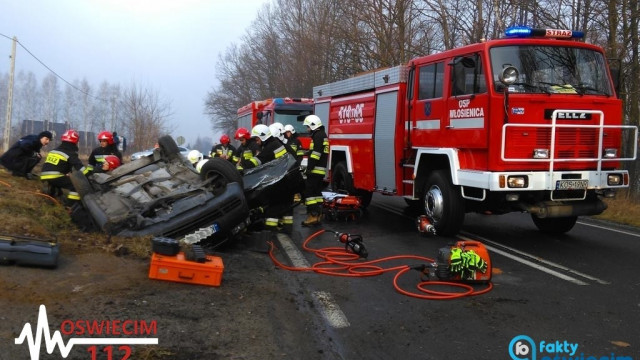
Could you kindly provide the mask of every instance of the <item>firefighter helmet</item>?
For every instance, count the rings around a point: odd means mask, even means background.
[[[247,139],[247,140],[251,138],[251,134],[250,133],[246,128],[242,127],[236,130],[235,137],[236,140],[241,140],[242,138]]]
[[[291,132],[291,134],[295,134],[296,132],[295,128],[290,124],[288,124],[284,126],[284,132]]]
[[[79,140],[79,135],[77,131],[72,129],[66,131],[62,134],[61,139],[64,142],[69,142],[75,144],[77,144]]]
[[[281,140],[282,141],[284,141],[284,128],[282,124],[278,122],[272,124],[268,127],[272,135],[273,136]]]
[[[303,123],[304,126],[308,126],[311,130],[315,130],[321,126],[322,126],[322,124],[321,120],[318,116],[314,115],[308,115],[305,119]]]
[[[261,141],[265,141],[270,137],[272,136],[269,127],[263,124],[259,124],[255,126],[252,129],[251,133],[252,137],[258,137]]]
[[[109,145],[115,144],[114,143],[114,138],[112,133],[108,131],[103,131],[99,133],[97,139],[99,140],[97,141],[106,140]]]
[[[188,154],[188,156],[187,157],[190,162],[195,165],[197,163],[201,160],[203,159],[203,155],[200,151],[196,150],[191,150]]]
[[[121,165],[121,161],[120,160],[117,156],[113,155],[108,155],[104,157],[104,162],[108,164],[109,165],[109,169],[107,170],[112,170],[120,166]]]
[[[224,145],[225,145],[229,144],[230,140],[229,136],[227,134],[223,134],[220,138],[220,143]]]

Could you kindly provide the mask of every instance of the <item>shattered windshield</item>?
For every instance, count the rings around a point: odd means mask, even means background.
[[[605,59],[601,53],[590,49],[552,46],[524,46],[505,46],[492,48],[490,52],[494,83],[498,89],[500,84],[499,75],[506,66],[514,66],[518,71],[519,75],[514,84],[508,86],[509,93],[540,93],[553,94],[558,93],[567,94],[612,96],[613,92],[611,88]]]

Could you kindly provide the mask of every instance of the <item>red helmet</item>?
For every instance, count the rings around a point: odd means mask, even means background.
[[[223,134],[220,138],[220,143],[225,145],[229,143],[230,141],[230,139],[228,135],[227,134]]]
[[[113,135],[111,132],[107,131],[103,131],[99,133],[97,138],[99,142],[100,141],[103,140],[107,140],[108,144],[110,145],[114,144],[114,140]]]
[[[72,129],[66,131],[62,134],[61,139],[64,142],[69,142],[75,144],[77,144],[79,140],[79,135],[77,131]]]
[[[113,155],[108,155],[104,157],[104,161],[109,164],[109,170],[112,170],[120,166],[121,164],[120,160],[117,156]]]
[[[245,128],[241,127],[242,128],[238,128],[235,134],[235,139],[240,140],[241,138],[250,139],[251,137],[251,135],[249,131]]]

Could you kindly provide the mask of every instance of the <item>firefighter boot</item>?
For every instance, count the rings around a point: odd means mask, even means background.
[[[309,210],[307,217],[302,223],[302,225],[307,227],[320,224],[322,217],[321,208],[314,206],[314,208]]]

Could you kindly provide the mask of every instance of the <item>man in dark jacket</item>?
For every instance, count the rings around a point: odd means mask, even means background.
[[[61,189],[68,189],[67,202],[66,206],[71,206],[75,203],[80,200],[80,196],[76,191],[69,177],[69,175],[74,168],[86,174],[88,170],[83,164],[78,156],[78,148],[77,144],[79,139],[79,134],[74,130],[67,130],[61,137],[62,142],[60,146],[49,152],[42,168],[40,179],[48,182],[50,186]]]
[[[322,209],[323,201],[322,192],[324,177],[326,176],[329,150],[329,141],[323,125],[319,117],[315,115],[310,115],[305,118],[303,123],[310,131],[312,139],[310,145],[307,168],[306,167],[305,199],[305,204],[307,208],[307,217],[302,223],[303,226],[309,226],[319,224],[322,218]]]
[[[52,133],[48,131],[44,131],[37,135],[29,135],[22,137],[19,141],[12,145],[10,149],[0,157],[0,164],[12,171],[12,176],[18,176],[25,177],[29,179],[36,179],[37,177],[30,172],[35,167],[42,157],[40,153],[42,147],[48,145],[52,137]]]

